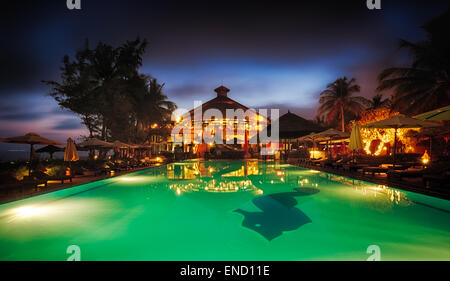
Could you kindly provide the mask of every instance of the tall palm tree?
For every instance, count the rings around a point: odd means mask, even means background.
[[[342,78],[339,78],[333,82],[327,85],[327,89],[320,93],[320,98],[319,102],[321,105],[318,110],[318,115],[322,116],[326,114],[326,121],[330,123],[340,117],[342,131],[345,131],[345,123],[344,112],[346,111],[351,112],[358,116],[369,103],[367,99],[359,96],[353,96],[354,93],[360,92],[360,86],[355,83],[357,81],[353,78],[348,80],[346,76]]]
[[[450,44],[448,38],[448,32],[447,28],[450,24],[450,10],[443,15],[433,20],[423,26],[428,35],[426,40],[417,43],[413,43],[403,40],[400,41],[400,47],[408,50],[413,58],[412,64],[408,67],[394,67],[386,69],[378,76],[379,84],[377,91],[393,90],[393,109],[412,115],[434,109],[443,105],[447,105],[450,101]]]
[[[164,124],[170,121],[172,112],[176,109],[176,105],[172,102],[167,100],[168,98],[163,92],[164,84],[159,84],[157,79],[142,75],[141,78],[145,85],[141,90],[134,93],[134,110],[138,124],[136,125],[140,129],[146,129],[153,123],[159,123]]]
[[[390,98],[383,99],[383,98],[382,94],[375,94],[377,95],[373,96],[371,100],[369,100],[370,105],[369,106],[368,108],[369,110],[381,108],[386,108],[390,107],[392,103],[390,99]]]

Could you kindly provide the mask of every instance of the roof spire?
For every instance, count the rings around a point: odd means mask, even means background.
[[[220,96],[225,97],[227,97],[227,94],[230,90],[227,88],[223,86],[221,86],[217,88],[214,91],[216,92],[218,97]]]

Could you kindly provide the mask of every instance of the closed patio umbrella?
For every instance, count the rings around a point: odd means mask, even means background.
[[[74,142],[71,138],[68,138],[67,140],[66,149],[65,147],[64,161],[71,162],[80,160],[79,159],[79,155]]]
[[[71,170],[72,165],[71,162],[78,161],[79,159],[79,155],[77,151],[76,146],[74,142],[71,138],[68,138],[67,140],[66,149],[65,147],[64,161],[69,162],[70,168],[70,172],[73,176],[72,172],[72,168]]]
[[[350,137],[349,148],[354,151],[357,150],[359,150],[363,148],[362,140],[359,127],[355,122],[353,125],[352,131],[350,135]]]
[[[424,121],[413,118],[408,117],[402,114],[398,114],[389,118],[379,121],[374,122],[363,126],[365,128],[372,128],[391,129],[395,129],[394,138],[394,145],[393,162],[395,163],[396,150],[397,136],[397,130],[400,128],[424,128],[437,127],[441,125],[432,122]]]
[[[9,143],[26,144],[30,144],[30,159],[29,174],[31,174],[31,162],[34,149],[33,146],[37,144],[44,145],[62,145],[64,144],[47,138],[41,137],[40,135],[31,132],[23,136],[21,136],[6,138],[0,139],[0,142]]]
[[[353,157],[353,161],[355,161],[355,156],[354,152],[363,148],[362,140],[359,127],[356,122],[354,122],[351,134],[350,135],[349,147],[352,151]]]

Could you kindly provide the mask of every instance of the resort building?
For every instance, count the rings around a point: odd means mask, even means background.
[[[260,146],[259,141],[250,145],[249,140],[256,136],[257,139],[257,134],[267,126],[270,122],[267,118],[256,111],[228,97],[229,89],[224,86],[220,86],[214,90],[216,93],[216,97],[191,110],[182,116],[180,121],[185,120],[189,118],[190,122],[191,140],[187,146],[184,146],[184,150],[196,153],[201,157],[213,147],[240,149],[247,155],[258,151]],[[220,141],[205,141],[205,133],[214,137],[222,132],[216,139],[220,138]],[[201,117],[195,115],[199,111]],[[230,112],[236,114],[230,116]],[[231,127],[232,133],[229,132]]]

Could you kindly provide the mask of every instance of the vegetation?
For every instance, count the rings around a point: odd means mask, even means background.
[[[147,139],[151,124],[155,122],[161,124],[169,122],[171,114],[176,108],[175,104],[167,100],[167,96],[163,92],[163,84],[159,84],[157,79],[139,73],[139,69],[142,65],[142,56],[147,45],[146,41],[139,38],[133,41],[129,41],[116,48],[100,41],[94,49],[90,49],[86,41],[84,48],[76,52],[74,59],[70,59],[67,55],[62,59],[63,65],[61,69],[61,81],[42,81],[53,88],[50,95],[55,98],[59,105],[78,114],[89,132],[89,137],[98,137],[104,140],[119,140],[125,142],[143,142]]]
[[[371,100],[369,100],[369,107],[366,109],[370,110],[374,110],[384,108],[390,108],[392,104],[392,102],[389,98],[383,99],[383,95],[381,94],[375,94],[377,95],[373,96]]]
[[[364,110],[364,106],[368,106],[369,101],[363,97],[352,95],[360,91],[360,86],[356,84],[356,80],[353,78],[349,80],[345,77],[342,78],[339,78],[333,82],[327,85],[327,89],[320,93],[320,98],[319,102],[321,105],[318,110],[319,116],[325,116],[326,123],[331,123],[333,120],[340,119],[342,131],[345,131],[345,112],[350,112],[358,116]]]
[[[413,61],[411,65],[407,67],[393,67],[386,69],[378,76],[379,83],[378,91],[393,90],[393,109],[404,113],[413,115],[428,111],[448,104],[450,100],[450,45],[448,37],[448,26],[450,26],[450,11],[446,11],[448,12],[424,25],[423,28],[427,34],[427,39],[421,42],[413,43],[403,40],[400,41],[400,47],[408,50],[413,57]]]

